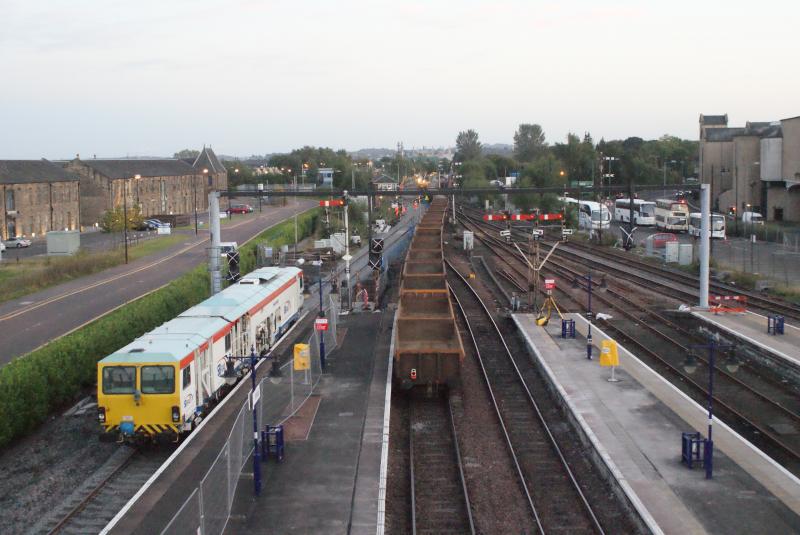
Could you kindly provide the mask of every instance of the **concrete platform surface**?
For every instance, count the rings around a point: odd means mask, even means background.
[[[609,383],[610,369],[600,367],[598,360],[586,360],[586,338],[562,340],[560,336],[560,323],[554,322],[546,328],[536,327],[530,314],[517,314],[515,319],[529,345],[536,348],[540,360],[558,384],[561,392],[600,446],[602,456],[607,459],[633,494],[632,502],[640,501],[646,509],[645,517],[650,516],[664,533],[686,534],[693,533],[731,534],[736,533],[800,533],[800,518],[747,473],[719,451],[715,452],[714,478],[706,481],[702,467],[690,470],[680,462],[680,438],[682,432],[693,430],[690,426],[622,369],[617,370],[618,383]]]
[[[378,495],[385,384],[394,311],[388,310],[383,312],[355,314],[342,319],[340,325],[348,329],[342,346],[327,359],[328,369],[317,388],[321,401],[307,440],[287,443],[284,462],[264,464],[264,488],[260,497],[254,498],[251,487],[253,481],[244,474],[240,480],[226,534],[304,533],[376,533],[378,512]]]
[[[785,323],[785,335],[772,335],[767,333],[767,317],[750,312],[742,313],[724,313],[716,314],[706,311],[692,311],[693,315],[788,361],[794,365],[800,367],[800,327]]]

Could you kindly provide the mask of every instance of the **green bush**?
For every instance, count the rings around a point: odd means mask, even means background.
[[[82,389],[96,381],[96,365],[99,360],[180,313],[207,298],[209,294],[209,276],[205,266],[200,266],[186,273],[159,290],[138,299],[68,335],[55,340],[45,346],[14,360],[0,369],[0,447],[33,430],[55,410],[74,399]],[[294,221],[290,219],[267,230],[243,247],[242,273],[246,273],[254,268],[256,243],[266,241],[276,246],[294,242]],[[298,235],[304,237],[312,233],[319,217],[317,209],[298,216]]]

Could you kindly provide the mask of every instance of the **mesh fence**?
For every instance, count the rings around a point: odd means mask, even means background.
[[[249,400],[242,405],[228,437],[217,457],[203,478],[199,487],[195,489],[163,531],[161,535],[217,535],[223,532],[232,508],[240,476],[253,451],[253,414]],[[309,370],[295,371],[291,358],[275,372],[274,367],[258,386],[262,395],[256,405],[259,432],[267,426],[281,424],[292,415],[313,392],[321,376],[319,336],[323,336],[326,354],[337,347],[338,301],[330,297],[325,314],[329,321],[328,331],[316,331],[309,338],[311,362]]]
[[[195,489],[190,495],[170,522],[162,532],[163,534],[178,535],[196,535],[201,528],[202,518],[201,502],[199,489]]]

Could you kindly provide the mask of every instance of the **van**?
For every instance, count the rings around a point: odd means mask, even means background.
[[[755,225],[764,225],[764,219],[762,215],[757,212],[746,211],[742,213],[742,221],[745,223],[749,223]]]

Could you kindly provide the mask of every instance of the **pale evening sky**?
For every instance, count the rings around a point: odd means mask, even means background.
[[[57,158],[171,154],[177,150],[211,144],[218,153],[238,155],[285,151],[309,143],[337,148],[390,147],[402,139],[407,147],[452,145],[459,129],[476,128],[483,142],[510,142],[519,122],[541,123],[550,142],[562,140],[567,132],[591,132],[595,138],[654,137],[667,133],[695,139],[699,113],[728,113],[733,125],[800,115],[800,71],[798,67],[800,5],[795,1],[644,1],[435,0],[414,2],[371,0],[168,0],[115,1],[83,0],[0,0],[0,81],[0,158]]]

